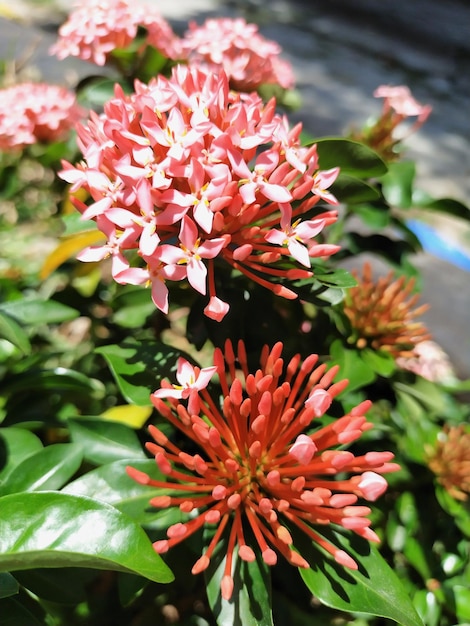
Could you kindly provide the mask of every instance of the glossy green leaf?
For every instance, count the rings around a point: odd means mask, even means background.
[[[28,299],[23,298],[18,300],[2,303],[0,306],[0,311],[5,313],[14,318],[21,324],[36,326],[42,324],[50,324],[59,323],[73,319],[79,315],[78,311],[68,306],[54,300]]]
[[[84,418],[68,421],[72,441],[78,444],[82,447],[85,459],[94,464],[99,465],[122,459],[142,459],[146,458],[141,444],[134,430],[123,424],[90,418]]]
[[[28,430],[14,427],[0,428],[0,485],[4,482],[13,469],[19,465],[22,461],[44,447],[39,438]]]
[[[10,573],[6,572],[0,572],[0,599],[8,597],[17,594],[19,590],[19,585],[17,581]]]
[[[0,496],[25,491],[41,491],[61,488],[75,473],[81,465],[83,454],[81,446],[73,444],[53,444],[42,449],[25,459],[17,465],[4,484],[0,486]]]
[[[161,343],[148,340],[139,342],[126,339],[121,345],[111,345],[98,348],[96,352],[103,355],[109,366],[122,394],[127,401],[142,406],[150,406],[150,395],[159,385],[159,381],[163,378],[169,378],[175,381],[176,363],[180,355],[191,360],[189,356],[174,348]]]
[[[310,591],[323,603],[331,607],[350,612],[357,612],[389,618],[404,626],[423,626],[422,622],[417,614],[409,597],[396,575],[377,550],[364,540],[352,534],[346,535],[329,529],[318,533],[353,557],[358,564],[358,570],[351,570],[335,562],[330,556],[326,556],[312,543],[308,549],[306,540],[299,537],[299,531],[294,532],[294,543],[298,546],[302,545],[301,554],[310,564],[310,569],[299,569],[300,574]]]
[[[130,460],[119,460],[99,467],[81,476],[64,487],[61,492],[77,495],[82,495],[101,500],[114,506],[142,524],[150,521],[159,515],[160,511],[149,506],[149,500],[153,497],[164,494],[163,489],[140,484],[130,478],[126,472],[126,466],[130,465],[135,468],[147,474],[154,480],[166,480],[153,459],[134,459]]]
[[[325,138],[312,141],[316,144],[319,157],[319,165],[321,169],[330,169],[338,166],[341,168],[341,172],[363,178],[368,178],[382,176],[387,172],[387,166],[381,158],[370,148],[359,142],[338,138]]]
[[[321,283],[333,287],[345,289],[353,287],[357,285],[357,281],[350,272],[344,269],[333,269],[326,271],[324,269],[318,270],[314,267],[313,267],[315,279]]]
[[[361,388],[374,381],[376,377],[374,369],[361,358],[361,351],[345,347],[343,343],[339,340],[335,340],[330,347],[330,355],[332,365],[339,365],[340,369],[341,377],[350,380],[346,391],[350,392],[356,389]]]
[[[348,207],[354,214],[359,216],[366,226],[373,230],[380,230],[390,225],[391,215],[387,207],[381,206],[375,206],[372,204],[359,204]]]
[[[389,170],[381,180],[382,186],[382,192],[390,206],[407,209],[413,205],[413,186],[415,175],[415,165],[413,161],[399,161],[389,165]]]
[[[20,375],[15,376],[13,380],[4,385],[4,392],[8,391],[9,393],[22,392],[26,389],[31,392],[37,390],[45,390],[61,392],[72,392],[80,394],[87,394],[94,398],[99,398],[103,397],[105,389],[103,384],[99,380],[91,378],[80,372],[71,369],[60,367],[50,370],[36,370],[33,368]]]
[[[371,185],[358,178],[348,174],[341,173],[331,187],[331,191],[339,202],[347,204],[358,204],[358,203],[374,201],[380,197],[378,190]]]
[[[82,567],[123,571],[139,574],[156,582],[168,582],[172,580],[171,572],[154,550],[146,534],[137,523],[108,504],[84,497],[54,492],[31,492],[0,497],[0,571],[13,571],[49,567]]]
[[[14,345],[25,355],[31,354],[31,345],[27,334],[23,328],[11,317],[0,309],[0,338],[5,339]]]
[[[413,598],[413,603],[418,613],[426,626],[438,626],[441,615],[440,607],[435,596],[432,592],[425,589],[420,589],[415,594]]]
[[[470,220],[470,208],[461,202],[452,198],[446,198],[434,199],[424,193],[417,190],[413,194],[413,206],[428,209],[434,212],[440,212],[467,220]]]
[[[220,585],[224,572],[226,558],[218,559],[213,557],[209,566],[205,573],[208,601],[217,622],[218,626],[273,626],[271,603],[271,584],[269,568],[258,555],[256,560],[251,563],[246,562],[239,558],[235,552],[232,573],[234,584],[233,594],[229,602],[221,597]]]

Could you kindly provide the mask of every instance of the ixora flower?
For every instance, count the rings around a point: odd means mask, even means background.
[[[428,105],[422,105],[413,97],[408,87],[403,85],[397,86],[381,85],[374,92],[374,97],[383,99],[383,106],[381,116],[373,123],[368,126],[361,132],[352,132],[352,138],[363,142],[369,145],[387,160],[395,160],[399,154],[397,148],[401,142],[417,130],[425,123],[432,111],[432,107]],[[417,118],[407,131],[398,137],[395,130],[411,117]]]
[[[415,347],[421,342],[429,339],[430,335],[424,324],[414,319],[427,310],[427,304],[413,309],[419,297],[417,293],[413,295],[414,281],[403,276],[395,280],[392,272],[374,281],[370,264],[365,263],[361,278],[356,270],[351,271],[359,284],[349,290],[344,301],[344,312],[348,318],[351,326],[351,336],[349,340],[361,349],[367,347],[388,352],[396,359],[400,357],[413,357]]]
[[[455,383],[457,380],[457,375],[449,357],[443,349],[435,342],[431,340],[420,341],[414,348],[412,356],[406,357],[399,357],[396,362],[400,368],[417,374],[433,382],[440,383]]]
[[[279,295],[291,299],[298,296],[281,281],[312,277],[311,258],[334,254],[340,248],[315,240],[324,227],[338,219],[336,210],[312,210],[320,200],[334,206],[338,202],[329,190],[340,169],[319,170],[316,145],[305,147],[300,144],[301,125],[290,129],[285,117],[276,114],[274,98],[265,105],[257,94],[238,94],[230,91],[227,75],[177,65],[169,79],[160,76],[146,85],[137,81],[135,94],[127,95],[116,85],[115,98],[105,104],[103,115],[91,113],[88,123],[78,127],[79,144],[85,160],[75,166],[65,162],[60,177],[72,184],[71,191],[85,189],[91,198],[88,206],[76,199],[75,204],[85,219],[94,219],[108,239],[101,252],[86,249],[79,258],[92,260],[112,252],[121,264],[112,276],[118,283],[151,284],[153,302],[163,313],[168,311],[168,281],[185,279],[196,292],[209,298],[204,313],[219,322],[228,311],[228,305],[216,293],[216,267],[222,262]],[[309,219],[301,220],[308,211]]]
[[[59,29],[59,36],[57,42],[50,48],[50,53],[55,55],[60,59],[72,56],[104,66],[112,50],[128,47],[137,36],[139,26],[145,27],[147,33],[146,42],[160,51],[169,58],[173,59],[179,57],[178,46],[178,39],[168,22],[164,19],[154,7],[124,0],[81,0],[70,14],[67,20]]]
[[[275,84],[287,89],[294,86],[294,78],[292,69],[288,63],[280,59],[281,47],[275,42],[264,38],[258,31],[258,27],[254,24],[249,24],[242,18],[209,18],[200,26],[192,22],[181,41],[181,45],[183,57],[191,64],[203,66],[215,71],[224,70],[228,76],[231,86],[238,91],[252,91],[264,84]]]
[[[151,505],[160,508],[177,507],[188,516],[188,521],[171,525],[167,531],[167,538],[156,542],[153,546],[158,553],[164,553],[206,525],[213,525],[216,531],[205,552],[194,564],[192,571],[195,575],[205,570],[224,532],[228,532],[226,563],[221,584],[222,597],[230,599],[233,589],[232,569],[235,546],[241,559],[253,562],[257,550],[268,565],[275,565],[279,554],[296,567],[309,568],[309,563],[296,551],[289,528],[298,528],[344,567],[356,569],[357,565],[351,556],[324,539],[315,529],[328,524],[341,526],[371,541],[378,541],[367,517],[371,510],[357,500],[375,501],[386,490],[387,484],[382,474],[398,469],[390,452],[369,452],[358,457],[343,448],[372,427],[364,415],[371,403],[365,400],[346,415],[316,428],[311,423],[325,414],[336,396],[347,386],[347,381],[333,382],[339,368],[317,364],[318,356],[313,354],[303,361],[298,354],[285,364],[282,358],[283,345],[280,341],[271,350],[265,345],[260,360],[260,368],[253,374],[249,373],[244,343],[239,341],[237,355],[228,340],[223,351],[216,348],[214,358],[222,393],[219,404],[203,385],[198,385],[199,403],[195,412],[188,411],[182,395],[175,396],[169,384],[150,396],[158,412],[202,451],[190,454],[181,449],[153,424],[148,428],[154,442],[146,443],[165,479],[156,481],[131,466],[127,468],[128,475],[141,484],[164,489],[164,494],[150,500]],[[247,541],[248,529],[253,539],[251,547]]]
[[[38,142],[43,143],[50,143],[64,139],[75,125],[84,115],[84,111],[78,105],[74,94],[64,87],[43,83],[36,83],[28,82],[19,84],[0,90],[0,150],[6,151],[17,150]]]
[[[435,449],[429,454],[428,463],[429,467],[437,477],[437,481],[448,491],[451,496],[460,501],[466,501],[470,493],[470,431],[467,425],[463,424],[459,426],[448,426],[444,428],[439,435]]]

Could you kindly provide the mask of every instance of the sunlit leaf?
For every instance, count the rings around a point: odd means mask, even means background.
[[[359,566],[358,570],[349,569],[335,562],[332,558],[321,553],[315,545],[302,539],[297,531],[293,532],[295,544],[299,546],[302,555],[310,564],[310,569],[299,569],[300,574],[311,592],[323,603],[331,607],[350,612],[359,612],[389,618],[404,626],[423,626],[408,595],[397,576],[376,549],[366,541],[352,534],[346,535],[335,531],[330,530],[319,533],[352,556]]]
[[[407,209],[411,207],[413,203],[413,185],[415,174],[415,163],[412,161],[399,161],[389,165],[389,171],[381,178],[382,192],[390,206]]]
[[[139,574],[156,582],[168,582],[172,580],[171,572],[156,553],[143,529],[129,517],[108,504],[85,497],[53,492],[31,492],[0,497],[0,571],[13,571],[49,567],[83,567],[123,571]]]
[[[54,444],[44,448],[29,456],[20,463],[0,487],[0,496],[19,492],[52,490],[61,488],[75,473],[81,465],[83,455],[81,446],[70,444]]]
[[[44,280],[56,269],[65,262],[70,259],[75,257],[80,251],[89,246],[106,242],[106,237],[100,230],[88,230],[70,236],[60,241],[56,248],[47,256],[42,266],[40,274],[40,278]]]
[[[152,407],[132,405],[121,405],[119,406],[112,407],[101,414],[101,417],[106,420],[122,423],[133,428],[139,429],[143,426],[150,416],[152,412]]]
[[[183,356],[189,360],[192,359],[179,350],[161,343],[148,340],[139,342],[130,340],[126,340],[119,345],[110,345],[98,348],[96,352],[103,355],[107,362],[123,396],[130,403],[142,406],[151,406],[150,395],[159,385],[162,378],[175,378],[176,364],[179,357]]]
[[[350,392],[356,389],[364,387],[375,380],[376,376],[374,369],[361,358],[361,351],[345,347],[343,343],[339,340],[335,340],[330,347],[330,355],[332,365],[339,365],[340,369],[341,377],[350,380],[346,391]]]
[[[0,304],[0,310],[13,318],[18,322],[25,325],[36,326],[43,324],[52,324],[65,322],[75,318],[79,315],[78,311],[62,303],[52,300],[47,300],[36,298],[22,298]]]
[[[0,309],[0,337],[5,339],[14,345],[25,355],[31,354],[31,345],[27,334],[23,328],[12,318]]]
[[[37,436],[29,431],[22,428],[11,427],[7,428],[0,428],[0,485],[4,482],[13,469],[19,465],[24,460],[43,448],[41,441]]]
[[[319,157],[319,165],[321,169],[328,169],[340,166],[343,173],[362,178],[370,178],[384,175],[387,170],[387,166],[381,158],[370,148],[359,142],[354,141],[341,138],[326,138],[322,139],[316,139],[310,143],[316,143]]]
[[[71,440],[82,447],[85,458],[93,464],[98,465],[122,459],[139,459],[146,458],[139,440],[134,430],[123,424],[92,418],[83,418],[69,421]]]

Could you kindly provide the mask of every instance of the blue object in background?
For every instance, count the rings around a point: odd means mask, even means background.
[[[454,244],[445,239],[437,230],[428,224],[417,220],[410,220],[406,222],[408,227],[416,236],[419,240],[425,251],[453,264],[458,267],[465,270],[470,271],[470,252],[465,252]]]

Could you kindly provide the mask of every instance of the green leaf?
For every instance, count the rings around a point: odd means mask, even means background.
[[[158,386],[162,378],[174,379],[178,357],[183,356],[191,361],[191,357],[174,348],[161,343],[148,340],[139,342],[131,340],[126,340],[120,345],[110,345],[98,348],[96,352],[103,355],[107,362],[123,396],[129,403],[144,406],[151,406],[150,395]]]
[[[68,420],[72,442],[78,443],[82,447],[85,459],[94,464],[99,465],[122,459],[139,459],[146,458],[139,440],[134,430],[123,424],[90,418],[75,419]]]
[[[310,563],[310,569],[298,569],[308,588],[321,602],[330,607],[350,612],[359,612],[391,619],[404,626],[423,626],[407,593],[396,575],[376,549],[366,541],[352,533],[347,536],[330,529],[318,533],[353,557],[358,564],[358,570],[351,570],[335,562],[332,558],[323,555],[319,558],[319,548],[312,543],[310,549],[305,547],[305,540],[295,538],[296,545],[302,545],[301,555]],[[299,530],[292,533],[299,536]]]
[[[25,355],[31,354],[31,345],[27,334],[21,326],[11,317],[2,311],[0,306],[0,337],[5,339],[14,345]]]
[[[0,312],[3,312],[12,317],[18,322],[25,325],[37,326],[43,324],[50,324],[59,323],[73,319],[79,315],[78,311],[68,306],[54,300],[30,299],[24,298],[0,304]]]
[[[413,206],[431,210],[434,212],[439,212],[468,220],[470,219],[470,208],[459,201],[452,198],[446,198],[434,199],[417,189],[413,194]]]
[[[380,196],[378,190],[371,185],[350,174],[340,173],[340,174],[331,187],[331,191],[340,203],[353,204],[377,200]]]
[[[342,173],[349,174],[361,178],[366,178],[382,176],[387,172],[387,166],[381,158],[370,148],[359,142],[338,138],[325,138],[323,139],[316,139],[310,143],[317,143],[317,149],[319,157],[319,164],[321,169],[329,169],[339,166]]]
[[[18,492],[51,490],[61,488],[75,473],[81,465],[83,455],[81,446],[70,444],[53,444],[40,450],[22,461],[10,475],[8,479],[0,488],[0,496]]]
[[[0,428],[0,485],[4,482],[13,469],[19,465],[22,461],[44,447],[39,438],[29,431],[21,428],[11,427],[9,428]]]
[[[415,176],[415,165],[413,161],[399,161],[389,165],[389,170],[381,180],[383,194],[389,204],[394,207],[409,209],[413,204],[413,184]]]
[[[101,381],[92,378],[80,372],[66,368],[58,367],[52,370],[39,370],[31,369],[22,374],[15,376],[10,383],[4,385],[3,391],[11,394],[17,392],[22,393],[27,388],[29,392],[37,390],[42,391],[47,390],[61,393],[69,391],[94,398],[99,398],[103,397],[105,389]]]
[[[314,273],[315,279],[321,283],[330,287],[345,289],[353,287],[357,285],[357,281],[350,272],[344,269],[333,269],[326,271],[323,269],[317,271],[314,266]]]
[[[122,571],[138,574],[157,582],[170,582],[173,578],[171,572],[156,553],[143,529],[129,517],[108,504],[85,497],[53,492],[31,492],[0,497],[0,509],[2,513],[0,520],[0,571],[14,571],[48,567],[82,567]]]
[[[41,621],[26,608],[21,604],[19,600],[12,598],[8,598],[4,600],[0,600],[0,614],[3,620],[5,615],[7,621],[2,621],[2,626],[45,626],[45,622],[41,620]]]
[[[349,380],[347,391],[348,393],[356,389],[364,387],[375,380],[376,376],[373,368],[361,358],[361,351],[345,347],[341,340],[335,340],[330,347],[330,355],[332,365],[339,365],[340,369],[341,377]]]
[[[131,460],[119,460],[99,467],[81,476],[63,488],[61,492],[77,495],[82,495],[101,500],[114,506],[142,524],[147,523],[156,517],[160,516],[161,511],[149,508],[149,500],[157,495],[161,495],[165,493],[163,489],[139,484],[128,476],[125,470],[128,465],[148,474],[153,480],[166,480],[153,459],[133,459]]]
[[[375,206],[372,204],[361,204],[357,206],[353,205],[350,210],[355,214],[359,216],[366,226],[373,230],[379,230],[385,228],[390,225],[391,217],[388,207],[383,206]]]
[[[365,348],[361,351],[360,355],[363,361],[373,369],[377,374],[386,378],[390,377],[396,369],[395,359],[388,353],[384,351],[378,351],[367,348]]]
[[[17,581],[10,573],[6,572],[2,572],[0,575],[0,599],[8,597],[17,594],[19,590],[19,585]]]
[[[213,557],[209,566],[205,573],[207,585],[207,595],[209,604],[219,626],[273,626],[271,603],[271,587],[269,567],[262,561],[261,556],[257,554],[257,559],[250,563],[239,558],[235,551],[232,576],[234,583],[233,593],[229,602],[221,597],[220,585],[224,571],[226,558],[218,559]],[[221,548],[226,548],[225,542]]]
[[[86,591],[85,587],[90,584],[97,575],[96,570],[81,568],[35,568],[34,569],[15,572],[15,576],[21,585],[40,598],[44,600],[60,604],[78,604],[86,599]]]

